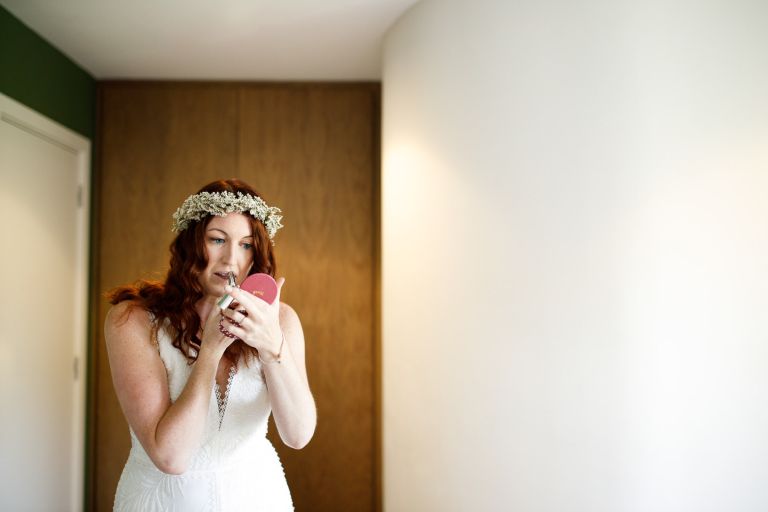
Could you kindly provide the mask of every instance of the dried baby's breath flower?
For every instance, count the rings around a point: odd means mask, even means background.
[[[188,228],[190,224],[210,215],[214,215],[222,217],[232,212],[244,213],[246,212],[263,223],[271,240],[274,244],[273,238],[279,229],[283,227],[281,223],[282,216],[280,208],[268,206],[260,197],[239,192],[235,193],[225,191],[223,192],[202,192],[188,197],[173,215],[172,232],[181,232]]]

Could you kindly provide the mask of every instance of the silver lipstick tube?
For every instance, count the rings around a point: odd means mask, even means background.
[[[231,303],[232,303],[235,298],[228,294],[225,294],[217,303],[217,305],[222,311],[228,308]],[[228,274],[228,282],[229,286],[236,287],[237,285],[235,279],[234,273],[230,271]]]

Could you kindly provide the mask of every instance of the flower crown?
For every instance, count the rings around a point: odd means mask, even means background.
[[[235,212],[242,213],[246,212],[263,223],[266,229],[269,237],[274,245],[273,238],[278,230],[284,226],[280,223],[282,217],[280,208],[268,206],[260,197],[240,192],[234,193],[225,191],[223,192],[201,192],[188,197],[173,215],[172,232],[181,232],[188,228],[191,223],[197,221],[209,215],[214,215],[222,217],[229,213]]]

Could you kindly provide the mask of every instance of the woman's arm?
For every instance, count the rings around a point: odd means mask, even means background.
[[[295,449],[301,449],[309,442],[313,435],[317,420],[315,403],[309,387],[305,362],[305,345],[303,331],[298,315],[291,307],[284,303],[280,303],[280,326],[285,337],[285,342],[281,356],[281,362],[263,363],[262,367],[265,375],[275,422],[281,438],[285,444]],[[263,360],[268,361],[274,358],[275,354],[264,354]]]
[[[158,469],[168,474],[180,474],[185,472],[202,439],[209,408],[211,392],[219,361],[229,343],[225,337],[217,336],[219,343],[204,343],[184,389],[176,402],[171,403],[168,386],[166,371],[155,344],[151,339],[151,328],[149,314],[142,308],[128,302],[122,302],[109,310],[105,324],[105,338],[114,387],[125,417],[146,452]],[[218,312],[215,308],[208,320],[207,325]],[[216,330],[207,326],[205,332]]]
[[[316,424],[316,408],[308,383],[304,354],[304,336],[298,316],[290,306],[279,301],[285,279],[281,277],[277,281],[278,293],[274,302],[268,303],[239,288],[225,289],[236,299],[238,312],[227,310],[223,314],[230,322],[226,329],[259,351],[261,361],[273,361],[280,352],[281,362],[263,362],[262,367],[265,375],[271,406],[280,437],[286,445],[295,449],[301,449],[308,443],[314,432]],[[239,310],[247,312],[244,317]]]

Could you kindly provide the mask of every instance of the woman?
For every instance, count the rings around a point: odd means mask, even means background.
[[[275,276],[274,237],[281,224],[280,208],[268,206],[250,186],[236,179],[211,183],[186,200],[174,215],[173,229],[179,233],[171,244],[171,265],[164,283],[142,281],[136,286],[119,288],[110,292],[111,309],[106,318],[105,335],[115,391],[131,431],[132,448],[117,489],[114,511],[293,511],[292,501],[277,454],[266,436],[268,417],[272,411],[282,442],[297,450],[307,445],[316,426],[316,409],[308,383],[304,359],[304,337],[296,311],[279,300],[284,278],[277,279],[278,297],[270,304],[227,283],[230,271],[239,285],[250,274],[260,272]],[[227,293],[234,297],[233,307],[220,310],[216,302]]]

